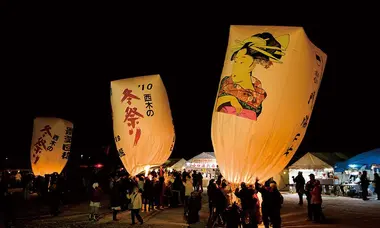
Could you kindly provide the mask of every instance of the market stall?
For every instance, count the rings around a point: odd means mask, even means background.
[[[329,193],[331,188],[334,184],[334,172],[333,166],[322,160],[316,156],[311,153],[307,153],[292,165],[288,167],[289,171],[289,180],[290,186],[289,190],[292,192],[295,192],[295,184],[292,178],[297,176],[299,172],[302,172],[304,178],[306,182],[309,181],[309,175],[314,174],[316,179],[320,181],[321,185],[325,185],[325,193]]]
[[[194,170],[198,172],[201,172],[203,176],[203,186],[207,186],[208,185],[208,181],[213,178],[217,179],[218,172],[218,168],[215,156],[213,152],[204,152],[188,160],[185,165],[185,168],[187,171]]]
[[[379,173],[380,163],[380,148],[378,148],[355,156],[343,162],[339,162],[335,164],[334,168],[335,174],[340,178],[339,185],[340,183],[343,195],[352,196],[360,196],[361,192],[361,188],[359,184],[361,175],[363,171],[367,171],[368,177],[369,180],[373,180],[375,172]],[[371,194],[374,190],[372,184],[369,187],[369,193]]]

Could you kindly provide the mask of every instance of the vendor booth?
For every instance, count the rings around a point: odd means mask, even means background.
[[[288,167],[289,171],[289,180],[290,186],[289,190],[292,192],[295,192],[295,184],[293,180],[298,174],[298,172],[302,172],[305,182],[309,181],[309,175],[314,174],[316,179],[320,181],[321,185],[326,185],[325,189],[326,193],[329,193],[329,186],[332,186],[334,183],[334,177],[333,170],[334,172],[333,166],[322,160],[316,156],[311,153],[307,153],[292,165]]]
[[[215,156],[213,152],[204,152],[190,159],[186,162],[185,168],[187,171],[194,170],[198,172],[201,172],[203,176],[203,186],[207,186],[210,179],[217,179],[216,175],[218,175],[218,168]]]
[[[360,178],[363,171],[367,171],[368,179],[373,181],[374,177],[374,173],[379,173],[380,163],[380,148],[366,152],[362,153],[351,158],[343,162],[339,162],[335,164],[334,169],[335,173],[340,179],[339,183],[341,187],[343,195],[354,196],[360,196],[361,192],[361,188],[359,184]],[[373,191],[373,186],[370,184],[369,191],[370,195]]]

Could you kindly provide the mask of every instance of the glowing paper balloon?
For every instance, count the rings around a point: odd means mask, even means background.
[[[133,176],[144,170],[149,169],[149,166],[163,164],[169,157],[173,149],[175,139],[175,135],[168,98],[166,92],[164,85],[159,75],[152,75],[113,81],[111,83],[111,101],[113,112],[113,121],[115,141],[119,152],[119,156],[127,171]]]
[[[229,43],[212,119],[212,139],[217,161],[222,174],[226,179],[234,183],[244,182],[253,183],[256,177],[263,181],[279,173],[291,159],[304,137],[318,91],[326,62],[327,56],[319,49],[310,42],[302,28],[294,27],[249,26],[231,26],[230,31]]]
[[[40,175],[51,174],[55,172],[61,173],[66,164],[70,154],[73,125],[71,122],[57,118],[36,118],[34,121],[34,127],[31,148],[31,164],[34,175]]]

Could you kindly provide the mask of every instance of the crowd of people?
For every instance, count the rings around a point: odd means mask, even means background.
[[[99,209],[104,198],[109,198],[109,208],[112,212],[113,221],[118,221],[118,215],[120,211],[130,210],[132,224],[136,224],[136,219],[142,225],[144,221],[139,212],[147,212],[169,208],[183,207],[183,216],[189,224],[198,222],[202,203],[203,181],[202,173],[195,171],[175,171],[171,172],[161,169],[159,173],[153,171],[146,175],[138,175],[132,178],[125,172],[115,171],[106,178],[95,174],[87,177],[81,177],[74,186],[65,174],[55,174],[35,177],[30,174],[17,174],[16,185],[23,188],[24,197],[27,201],[29,192],[34,191],[43,200],[49,204],[51,216],[57,216],[60,212],[60,205],[72,202],[75,195],[80,199],[87,195],[90,202],[89,220],[95,222],[99,220]],[[242,182],[239,187],[231,184],[220,175],[215,179],[209,180],[207,191],[209,206],[208,228],[217,225],[224,225],[228,227],[256,227],[263,222],[265,227],[281,228],[281,219],[280,212],[283,202],[283,198],[277,187],[276,182],[272,180],[266,181],[264,185],[259,184],[258,179],[252,186]],[[299,204],[303,206],[303,195],[306,194],[308,221],[321,222],[324,218],[322,211],[322,187],[319,181],[315,179],[314,174],[310,174],[310,180],[306,182],[301,171],[294,179],[296,190],[299,196]],[[13,220],[11,194],[8,190],[11,182],[6,172],[0,176],[1,203],[6,224]],[[364,171],[360,178],[363,189],[368,188],[369,181]],[[379,175],[375,174],[376,191],[379,198]],[[363,192],[363,199],[367,200],[367,193]]]
[[[356,183],[360,185],[361,189],[361,195],[364,201],[365,201],[369,200],[368,195],[369,195],[368,190],[368,188],[371,182],[374,183],[375,187],[375,191],[374,191],[377,195],[377,200],[380,200],[380,181],[379,174],[377,173],[374,174],[374,180],[369,180],[368,176],[367,171],[363,171],[363,173],[359,173],[358,179],[359,179]]]
[[[306,195],[306,198],[308,206],[308,220],[312,221],[319,222],[324,219],[324,215],[322,212],[322,187],[319,181],[315,179],[314,173],[309,175],[310,179],[306,184],[302,172],[299,172],[297,176],[292,178],[296,186],[296,191],[299,196],[299,205],[303,205],[303,195]],[[370,182],[373,182],[375,186],[375,191],[374,191],[377,195],[377,199],[380,200],[380,179],[377,173],[374,174],[374,180],[372,181],[369,180],[366,171],[362,171],[364,172],[358,177],[359,181],[358,182],[361,187],[361,195],[364,201],[369,200],[368,195],[368,189]]]
[[[210,214],[208,222],[208,227],[214,227],[215,224],[224,225],[229,228],[242,227],[258,227],[259,224],[264,223],[265,227],[270,227],[271,224],[274,228],[281,227],[281,219],[280,212],[283,202],[283,198],[277,187],[276,182],[272,180],[267,181],[264,185],[259,184],[258,179],[254,185],[248,185],[244,182],[240,184],[240,188],[237,186],[233,192],[233,186],[220,176],[218,180],[210,179],[207,191]],[[261,194],[261,203],[258,195],[259,191]]]
[[[116,172],[109,180],[110,207],[112,211],[114,221],[118,221],[117,215],[120,211],[131,210],[131,216],[132,224],[135,224],[135,217],[143,225],[143,220],[140,215],[140,211],[144,212],[149,212],[155,210],[163,210],[166,208],[176,208],[183,205],[184,211],[184,216],[188,223],[195,223],[199,221],[199,212],[201,208],[201,195],[202,191],[201,182],[202,178],[200,178],[201,174],[194,171],[192,175],[186,171],[180,172],[169,172],[161,170],[159,174],[153,171],[147,176],[139,175],[135,177],[121,176]],[[89,220],[96,221],[99,219],[98,212],[100,205],[101,194],[106,194],[96,181],[93,186],[91,194]]]

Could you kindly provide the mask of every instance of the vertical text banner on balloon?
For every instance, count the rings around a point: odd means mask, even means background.
[[[33,137],[31,147],[31,164],[34,175],[42,175],[56,173],[60,174],[64,168],[70,155],[73,126],[72,122],[57,118],[36,118],[34,121]]]
[[[256,177],[263,181],[277,174],[287,165],[299,146],[305,134],[321,81],[327,57],[323,52],[310,42],[303,29],[298,27],[252,26],[231,26],[227,51],[214,109],[212,123],[212,139],[217,162],[224,177],[233,183],[246,182],[251,183],[255,181]]]
[[[124,166],[129,173],[134,176],[150,166],[163,164],[169,157],[173,149],[175,136],[170,107],[165,87],[159,75],[151,75],[124,79],[111,82],[111,99],[113,120],[114,134],[115,140],[120,158]]]

